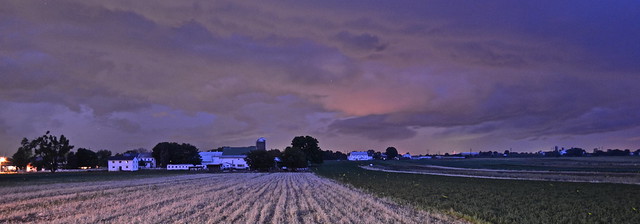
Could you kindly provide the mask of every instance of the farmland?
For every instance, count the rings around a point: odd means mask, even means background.
[[[542,171],[581,171],[604,172],[631,172],[640,173],[640,157],[624,156],[608,156],[606,157],[544,157],[522,158],[482,158],[449,160],[445,159],[417,160],[389,161],[385,162],[381,161],[375,161],[383,164],[387,164],[397,166],[420,165],[431,165],[477,169],[519,170]]]
[[[6,174],[0,175],[0,187],[33,185],[38,185],[60,183],[90,182],[99,181],[111,181],[137,179],[156,177],[165,177],[178,175],[191,174],[178,171],[156,170],[143,170],[136,172],[111,172],[99,171],[95,172],[91,171],[87,172],[58,172],[56,173],[42,172],[11,174]]]
[[[314,169],[319,174],[350,185],[381,197],[389,198],[401,203],[408,204],[423,210],[445,212],[474,221],[498,223],[640,223],[640,185],[614,184],[575,183],[543,181],[502,180],[470,178],[384,172],[365,170],[357,167],[371,162],[333,162]],[[386,161],[387,165],[394,163]]]
[[[41,222],[66,223],[94,223],[101,222],[124,223],[165,223],[169,222],[188,223],[378,223],[430,223],[451,222],[451,217],[423,211],[418,211],[383,200],[309,173],[254,173],[204,174],[176,175],[114,181],[92,181],[65,183],[50,183],[0,187],[0,193],[3,197],[0,203],[0,223]]]
[[[372,166],[362,167],[373,170],[382,170],[387,172],[429,174],[433,175],[458,176],[501,179],[546,180],[572,182],[611,183],[640,184],[640,159],[632,157],[591,157],[575,158],[490,158],[445,160],[413,160],[391,161],[371,161]]]

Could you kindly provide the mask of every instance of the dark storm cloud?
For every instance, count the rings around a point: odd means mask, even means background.
[[[337,40],[344,44],[345,47],[357,50],[371,52],[377,52],[382,51],[386,48],[386,44],[382,44],[377,36],[366,33],[355,35],[347,31],[339,32],[335,37]]]
[[[0,115],[0,139],[12,139],[14,149],[20,137],[38,136],[47,128],[70,132],[84,144],[123,149],[149,146],[163,140],[190,141],[201,146],[244,144],[264,135],[278,147],[288,144],[292,136],[312,133],[328,144],[349,142],[352,137],[379,140],[387,145],[419,145],[422,137],[433,138],[432,144],[443,147],[450,143],[439,139],[466,139],[480,145],[503,139],[535,139],[537,145],[549,144],[552,138],[590,135],[611,137],[605,133],[622,132],[626,139],[635,139],[640,122],[637,115],[640,91],[636,86],[640,81],[640,43],[639,2],[536,1],[530,2],[499,1],[495,2],[405,1],[372,2],[366,1],[265,1],[255,2],[217,1],[209,3],[192,1],[157,1],[152,4],[141,1],[88,1],[5,1],[0,7],[0,102],[7,109]],[[123,143],[113,143],[103,138],[121,138]]]
[[[462,109],[453,111],[433,110],[427,108],[423,111],[407,113],[399,113],[357,117],[334,122],[329,129],[343,133],[351,133],[375,139],[386,139],[379,134],[369,136],[369,132],[388,132],[388,138],[410,138],[416,134],[403,130],[393,133],[400,128],[419,127],[427,127],[450,128],[441,134],[446,136],[472,134],[497,134],[515,139],[534,138],[545,136],[571,136],[625,130],[640,126],[640,116],[636,105],[640,105],[638,99],[628,96],[640,94],[639,90],[627,82],[602,78],[607,83],[601,83],[590,78],[563,76],[521,78],[517,83],[494,85],[484,93],[474,96]],[[459,101],[448,103],[448,107],[455,107]]]
[[[386,116],[372,115],[363,117],[340,120],[332,123],[329,127],[330,130],[340,134],[357,135],[365,136],[367,138],[381,141],[398,140],[408,139],[415,136],[416,132],[405,126],[392,123],[385,120]]]

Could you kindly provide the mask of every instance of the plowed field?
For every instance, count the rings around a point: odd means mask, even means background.
[[[0,223],[33,222],[74,223],[95,223],[99,222],[120,223],[304,223],[442,223],[452,221],[447,217],[415,210],[394,204],[308,173],[277,173],[269,174],[247,173],[235,173],[233,174],[202,174],[166,177],[148,178],[136,180],[72,183],[0,188]]]

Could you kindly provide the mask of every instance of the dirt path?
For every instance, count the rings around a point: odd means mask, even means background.
[[[488,179],[523,180],[546,181],[573,182],[600,183],[616,183],[640,185],[640,174],[634,173],[624,173],[592,172],[562,171],[532,171],[477,169],[424,165],[399,169],[394,169],[378,165],[374,166],[361,166],[361,168],[369,170],[397,173],[403,173],[433,175],[459,177],[479,178]]]
[[[251,173],[240,173],[236,174],[203,174],[152,178],[130,181],[91,182],[67,184],[52,184],[22,187],[2,187],[0,191],[4,196],[0,204],[0,223],[31,223],[35,222],[60,223],[263,223],[451,223],[458,222],[447,216],[419,211],[383,200],[309,173],[275,173],[271,174]]]

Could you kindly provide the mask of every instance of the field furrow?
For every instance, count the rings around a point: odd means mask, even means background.
[[[123,223],[127,222],[138,223],[419,223],[442,222],[423,211],[418,211],[396,205],[308,173],[278,173],[268,174],[246,173],[234,174],[204,174],[149,178],[133,181],[88,182],[68,184],[50,184],[31,186],[27,188],[7,187],[0,189],[11,200],[4,200],[0,207],[0,223],[44,222],[55,223]]]

